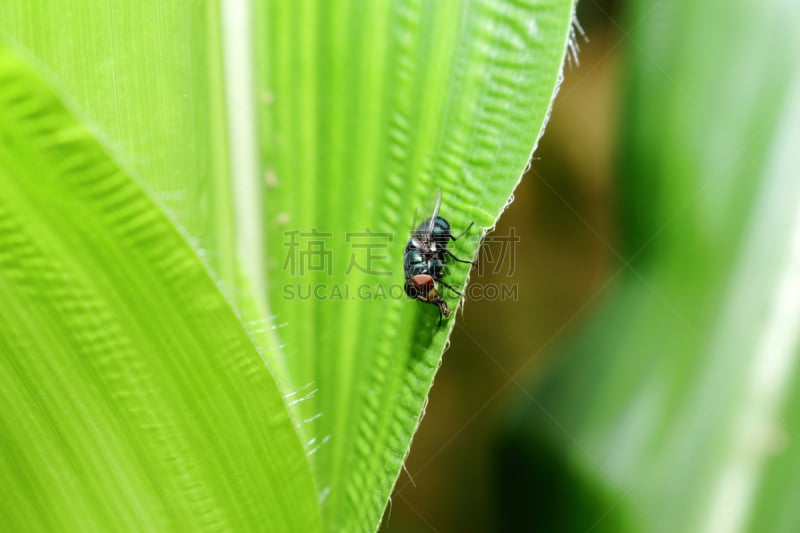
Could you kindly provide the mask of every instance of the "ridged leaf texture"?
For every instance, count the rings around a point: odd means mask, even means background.
[[[7,51],[0,51],[0,386],[0,482],[2,523],[11,530],[233,529],[260,524],[272,530],[314,531],[320,524],[311,473],[282,396],[263,358],[193,249],[162,212],[35,73]]]
[[[403,291],[403,249],[415,217],[424,218],[438,188],[444,193],[441,213],[457,232],[475,224],[451,249],[462,259],[475,259],[481,237],[490,229],[508,202],[542,130],[557,85],[569,36],[573,5],[568,1],[317,1],[143,2],[32,2],[19,0],[0,3],[0,35],[45,72],[62,98],[80,111],[82,126],[92,130],[129,176],[143,187],[184,232],[243,323],[278,384],[305,453],[304,464],[296,464],[292,451],[264,483],[271,487],[277,478],[305,487],[309,469],[314,480],[313,498],[304,492],[293,505],[275,503],[287,521],[308,520],[312,529],[320,509],[324,528],[330,531],[368,531],[376,529],[409,448],[460,304],[452,293],[446,300],[454,315],[440,327],[437,309],[408,300]],[[453,263],[446,282],[463,290],[469,274],[468,265]],[[275,387],[265,366],[260,371],[267,391]],[[248,499],[266,497],[242,486]],[[187,282],[181,285],[189,295],[198,292]],[[284,468],[296,473],[284,479]]]

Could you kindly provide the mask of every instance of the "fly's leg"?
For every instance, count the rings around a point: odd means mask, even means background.
[[[454,255],[454,254],[445,248],[443,252],[457,262],[470,264],[474,266],[475,264],[474,262],[467,260],[463,260]],[[462,231],[459,235],[455,236],[450,235],[451,240],[455,241],[463,236],[471,229],[474,224],[474,221],[468,225],[466,229]]]
[[[444,251],[445,255],[446,254],[454,260],[458,262],[463,263],[470,264],[474,266],[475,264],[474,262],[467,260],[463,260],[454,255],[453,253],[446,249]]]
[[[449,238],[454,241],[461,237],[469,231],[474,224],[474,221],[468,225],[466,229],[461,232],[458,236],[452,236]]]
[[[440,284],[444,286],[453,292],[457,294],[462,298],[464,298],[464,294],[461,292],[453,288],[453,287],[441,280],[437,280],[439,284]]]

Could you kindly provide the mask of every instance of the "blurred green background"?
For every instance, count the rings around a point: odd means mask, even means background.
[[[569,64],[546,131],[532,165],[494,234],[501,237],[515,233],[520,239],[498,273],[491,274],[499,249],[472,273],[471,285],[517,287],[515,298],[468,300],[437,378],[422,422],[381,531],[800,531],[800,512],[792,502],[800,487],[800,469],[797,371],[800,287],[800,93],[798,21],[800,8],[793,2],[618,2],[587,0],[578,5],[578,62]]]

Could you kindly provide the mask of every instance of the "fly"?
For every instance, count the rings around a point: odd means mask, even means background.
[[[436,194],[434,209],[430,217],[425,220],[412,230],[404,252],[405,293],[411,298],[436,306],[440,313],[440,326],[442,317],[448,318],[451,312],[438,290],[437,283],[442,285],[463,297],[464,295],[442,280],[444,274],[446,257],[461,263],[475,264],[470,261],[460,259],[446,248],[450,241],[454,241],[461,237],[472,227],[473,222],[457,236],[453,236],[449,222],[439,215],[442,199],[442,193],[440,188]]]

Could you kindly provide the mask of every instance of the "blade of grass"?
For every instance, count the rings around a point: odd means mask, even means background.
[[[0,38],[35,58],[48,75],[72,97],[97,135],[186,230],[210,267],[224,280],[229,297],[236,298],[237,271],[235,245],[235,217],[230,179],[220,6],[216,0],[205,2],[164,1],[158,2],[83,0],[52,3],[46,0],[11,0],[0,2]]]
[[[319,531],[320,515],[310,470],[283,400],[270,371],[199,258],[170,221],[30,68],[6,51],[0,49],[0,480],[0,518],[9,530],[151,530],[264,529],[276,531]]]
[[[415,210],[426,208],[440,186],[444,193],[441,213],[458,233],[475,222],[468,236],[451,245],[458,257],[474,258],[482,233],[493,225],[518,181],[545,120],[558,79],[569,33],[572,10],[570,1],[549,0],[533,2],[313,2],[263,2],[256,5],[259,118],[264,181],[265,247],[270,308],[277,317],[290,389],[297,394],[305,438],[321,495],[327,529],[334,531],[367,530],[376,528],[409,447],[456,316],[438,328],[438,310],[408,300],[403,290],[403,251]],[[445,279],[456,288],[464,288],[469,268],[453,262]],[[451,309],[458,307],[458,298],[451,294],[446,297]]]

